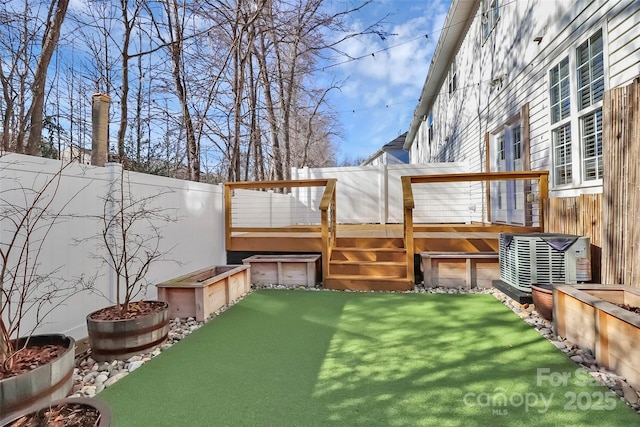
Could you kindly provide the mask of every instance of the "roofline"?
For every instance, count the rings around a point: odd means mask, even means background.
[[[418,105],[414,111],[411,123],[403,147],[406,152],[410,149],[423,117],[430,111],[443,81],[447,74],[450,63],[463,37],[466,33],[480,0],[471,1],[467,0],[452,0],[450,7],[444,22],[442,31],[437,43],[422,90]]]

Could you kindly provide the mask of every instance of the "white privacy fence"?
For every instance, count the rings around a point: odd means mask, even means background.
[[[469,165],[465,162],[459,163],[437,163],[421,165],[410,164],[365,166],[330,168],[312,168],[292,169],[292,179],[320,179],[333,178],[337,179],[337,223],[403,223],[403,198],[401,176],[461,173],[469,173]],[[413,191],[416,208],[414,212],[414,221],[429,223],[465,223],[482,220],[483,195],[473,183],[467,182],[450,183],[416,186]],[[317,207],[323,192],[302,190],[298,191],[294,189],[293,194],[304,206]]]
[[[49,186],[42,196],[50,202],[49,211],[58,214],[56,219],[45,215],[32,235],[39,254],[36,263],[38,275],[51,277],[51,281],[68,285],[81,281],[92,284],[94,290],[77,293],[53,311],[37,329],[37,333],[63,333],[79,338],[87,336],[85,318],[92,311],[112,304],[115,300],[115,274],[109,271],[100,258],[105,256],[105,250],[97,238],[102,229],[99,218],[104,212],[104,200],[112,182],[120,176],[120,166],[96,167],[76,164],[64,168],[58,186]],[[151,284],[170,279],[210,265],[224,265],[226,261],[224,242],[223,192],[222,187],[137,173],[127,173],[131,194],[137,198],[150,197],[152,206],[163,209],[173,220],[153,223],[159,228],[161,237],[159,250],[164,254],[161,260],[152,265],[146,277]],[[8,153],[0,158],[0,210],[3,214],[0,218],[0,243],[5,249],[13,233],[13,225],[9,221],[9,212],[26,207],[37,190],[61,169],[61,161]],[[29,332],[36,323],[33,309],[25,318],[21,331]],[[156,298],[156,288],[152,284],[147,289],[146,299]],[[38,292],[44,292],[48,284],[43,282]],[[47,227],[47,221],[55,221],[51,227]]]

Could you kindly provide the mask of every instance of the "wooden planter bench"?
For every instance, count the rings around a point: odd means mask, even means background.
[[[492,287],[492,281],[500,277],[498,253],[492,252],[421,252],[421,269],[424,274],[424,287],[434,287],[438,286],[456,288],[462,287],[467,288],[481,287],[488,288]]]
[[[170,318],[183,317],[193,317],[198,321],[203,321],[216,311],[250,291],[250,270],[248,265],[229,265],[227,266],[211,266],[156,285],[158,292],[158,299],[169,303]]]
[[[307,254],[309,255],[255,255],[243,260],[243,264],[251,266],[251,278],[253,284],[264,285],[275,284],[289,286],[298,286],[302,285],[312,287],[321,280],[319,279],[321,270],[320,261],[321,255]]]
[[[640,388],[640,316],[617,305],[624,304],[633,307],[640,306],[640,289],[631,286],[598,284],[579,284],[575,285],[553,285],[553,311],[554,333],[565,338],[580,347],[590,349],[593,353],[598,364],[608,368],[625,377],[633,387]]]

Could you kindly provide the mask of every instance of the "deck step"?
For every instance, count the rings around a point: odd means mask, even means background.
[[[407,276],[406,269],[406,263],[391,261],[385,262],[375,261],[331,260],[330,265],[330,270],[331,274],[351,275],[388,277],[403,278]]]
[[[413,280],[408,278],[406,259],[406,250],[403,246],[403,239],[369,239],[347,238],[345,239],[338,239],[337,246],[332,249],[329,265],[329,275],[323,279],[323,286],[328,289],[345,290],[401,291],[412,290],[414,285]]]
[[[404,240],[401,238],[383,238],[379,237],[365,238],[353,238],[343,237],[336,239],[336,248],[357,248],[380,249],[404,248]]]
[[[389,262],[400,262],[404,261],[406,252],[405,248],[357,248],[351,247],[347,248],[338,247],[333,248],[331,257],[332,261],[366,261]]]
[[[390,278],[375,276],[377,277],[365,277],[357,275],[333,275],[325,279],[323,286],[327,289],[340,290],[355,290],[364,291],[368,290],[375,291],[406,291],[414,289],[414,283],[410,280],[406,278]]]

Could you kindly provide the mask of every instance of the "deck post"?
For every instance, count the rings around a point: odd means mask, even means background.
[[[539,199],[541,212],[540,215],[540,228],[544,233],[546,230],[546,225],[545,221],[548,214],[548,200],[549,196],[548,191],[548,172],[545,174],[541,174],[539,178]]]
[[[403,220],[404,224],[404,240],[406,255],[407,279],[412,282],[415,280],[414,263],[414,243],[413,220],[413,214],[414,202],[411,184],[411,177],[407,176],[401,176],[402,181],[404,216]]]
[[[226,182],[224,185],[224,210],[225,232],[225,247],[228,251],[231,246],[231,232],[232,224],[231,201],[232,193],[231,188]]]

